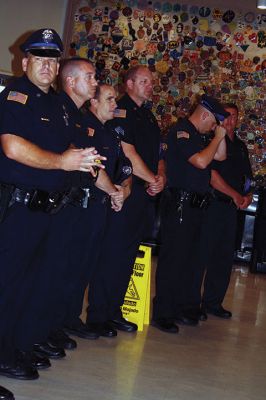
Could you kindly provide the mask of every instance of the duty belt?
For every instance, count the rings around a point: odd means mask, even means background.
[[[51,214],[55,214],[58,212],[68,204],[84,208],[88,208],[89,193],[89,189],[73,188],[65,192],[48,192],[37,189],[36,190],[28,191],[18,188],[14,188],[10,202],[9,207],[13,205],[16,202],[22,203],[27,206],[33,211],[42,211]]]
[[[195,208],[203,209],[207,209],[209,205],[210,201],[210,194],[208,193],[203,194],[195,192],[183,190],[184,189],[170,188],[169,187],[169,191],[174,199],[175,203],[176,202],[178,214],[179,214],[179,219],[180,223],[182,222],[183,218],[183,207],[185,202],[189,203],[190,207]]]

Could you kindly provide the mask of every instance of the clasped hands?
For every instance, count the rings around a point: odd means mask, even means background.
[[[153,183],[149,183],[147,188],[146,191],[150,196],[154,196],[161,192],[164,188],[166,181],[166,179],[164,175],[159,175],[159,174],[155,176],[155,180]]]
[[[95,177],[97,174],[94,168],[99,168],[104,169],[105,167],[101,162],[102,160],[106,160],[106,157],[101,156],[93,146],[88,148],[82,149],[70,148],[64,152],[61,156],[61,169],[68,171],[74,171],[76,170],[79,171],[92,173],[90,174]]]

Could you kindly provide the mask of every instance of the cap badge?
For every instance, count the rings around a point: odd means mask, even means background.
[[[53,38],[53,36],[54,36],[52,31],[48,29],[44,30],[42,33],[43,41],[46,43],[48,43],[52,42]]]

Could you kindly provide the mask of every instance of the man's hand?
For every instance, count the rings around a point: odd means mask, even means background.
[[[111,198],[111,206],[115,211],[119,211],[121,210],[124,203],[124,202],[130,194],[130,187],[128,186],[123,186],[115,184],[117,191],[110,194]]]
[[[101,156],[94,147],[89,148],[81,149],[69,149],[62,153],[61,158],[61,169],[68,171],[76,171],[74,170],[85,172],[89,172],[94,176],[96,175],[95,171],[93,167],[105,169],[104,165],[101,164],[101,160],[106,160],[106,157]]]
[[[156,175],[155,178],[155,182],[150,184],[149,185],[146,191],[150,196],[154,196],[162,191],[164,188],[166,181],[165,175]]]
[[[246,208],[251,204],[253,196],[251,195],[253,194],[249,194],[244,196],[243,197],[243,201],[239,208],[241,209],[245,209]]]
[[[242,204],[244,203],[244,197],[238,193],[236,192],[232,198],[234,202],[234,203],[238,209],[241,208],[242,208]]]
[[[122,186],[118,185],[114,185],[117,189],[117,191],[113,192],[110,194],[111,200],[111,206],[113,210],[117,212],[121,210],[125,199],[125,192]]]
[[[224,138],[226,134],[226,130],[223,126],[219,125],[216,126],[218,127],[216,127],[214,132],[216,137],[220,138],[220,139]]]

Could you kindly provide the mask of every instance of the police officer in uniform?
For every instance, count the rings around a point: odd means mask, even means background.
[[[37,286],[42,284],[39,279],[40,268],[45,264],[53,268],[58,260],[54,260],[54,254],[64,258],[63,254],[48,245],[51,233],[61,221],[60,210],[64,204],[67,177],[68,171],[78,170],[88,172],[97,164],[96,159],[100,157],[94,149],[69,149],[70,144],[76,142],[77,147],[84,144],[78,140],[75,131],[69,129],[66,113],[51,87],[59,68],[58,61],[63,49],[61,39],[53,29],[42,29],[33,33],[22,46],[25,56],[22,61],[24,76],[17,79],[3,91],[0,97],[0,127],[1,143],[0,160],[1,212],[0,235],[1,280],[0,323],[0,374],[9,377],[21,379],[35,379],[39,377],[36,368],[49,366],[47,359],[43,359],[32,352],[35,333],[39,332],[38,313],[43,301],[34,295],[39,292]],[[55,245],[63,250],[65,242],[64,227]],[[25,324],[32,310],[35,310],[34,317],[35,326]],[[48,267],[47,281],[51,280],[52,271]],[[22,351],[22,356],[18,350]]]
[[[73,276],[69,281],[71,288],[65,290],[68,301],[67,309],[61,311],[61,321],[63,316],[65,331],[83,338],[94,339],[99,337],[98,333],[88,331],[79,317],[81,313],[85,288],[86,288],[100,250],[102,233],[104,229],[106,212],[108,207],[112,206],[116,211],[120,211],[125,199],[129,194],[129,188],[127,184],[127,180],[130,173],[130,168],[125,168],[126,173],[120,172],[121,185],[114,185],[111,180],[115,179],[114,172],[119,172],[121,161],[122,151],[115,135],[105,127],[105,122],[113,117],[114,110],[116,106],[114,89],[109,85],[102,85],[98,87],[95,78],[95,69],[90,61],[76,58],[68,60],[62,65],[60,76],[63,89],[61,96],[71,121],[75,124],[91,146],[92,144],[106,156],[104,163],[106,169],[99,171],[95,185],[91,185],[84,173],[79,177],[82,181],[81,186],[89,188],[89,206],[80,222],[71,245],[71,252]],[[81,113],[80,108],[87,99],[91,99],[91,112]],[[53,343],[58,345],[62,344],[62,336],[53,332]],[[79,262],[79,274],[76,267],[78,254],[83,257]],[[128,165],[128,160],[124,166]]]
[[[89,295],[89,305],[87,319],[88,328],[93,331],[104,324],[111,325],[115,331],[120,330],[131,332],[137,330],[137,325],[125,320],[122,316],[121,309],[140,242],[144,236],[148,223],[149,208],[153,206],[151,199],[164,188],[164,162],[159,160],[160,144],[160,130],[154,116],[144,105],[145,101],[149,99],[152,92],[152,76],[150,71],[145,67],[139,65],[128,70],[125,79],[126,93],[118,102],[117,118],[109,122],[114,129],[119,133],[123,150],[126,156],[131,161],[133,168],[132,191],[123,208],[118,214],[110,210],[106,229],[102,245],[102,250],[95,274],[90,284]]]
[[[230,103],[224,105],[225,110],[230,114],[223,123],[226,130],[226,160],[222,161],[214,161],[211,166],[212,170],[211,184],[214,189],[213,193],[213,197],[207,210],[202,234],[203,266],[202,274],[196,285],[198,290],[195,303],[199,308],[201,300],[201,295],[200,291],[203,278],[204,270],[206,270],[204,281],[204,290],[202,298],[202,310],[201,314],[207,318],[206,313],[214,315],[221,318],[227,319],[231,317],[232,313],[228,310],[224,309],[222,305],[230,281],[235,245],[235,241],[237,218],[237,209],[244,209],[249,206],[252,200],[252,194],[249,188],[245,191],[244,184],[245,178],[249,179],[253,178],[246,145],[236,136],[235,130],[238,118],[238,109],[235,104]]]
[[[189,118],[180,119],[170,130],[167,139],[168,147],[166,156],[168,189],[166,191],[163,204],[161,228],[161,234],[162,244],[160,250],[156,275],[156,295],[154,299],[153,318],[153,325],[159,329],[171,333],[178,333],[178,327],[174,321],[189,325],[197,325],[198,319],[190,313],[191,299],[189,294],[199,259],[199,249],[201,228],[204,212],[208,205],[209,197],[210,164],[214,157],[224,158],[224,143],[225,129],[218,125],[228,114],[223,108],[220,103],[211,97],[204,95],[194,111]],[[203,148],[201,135],[210,132],[215,129],[215,136],[207,147]]]

